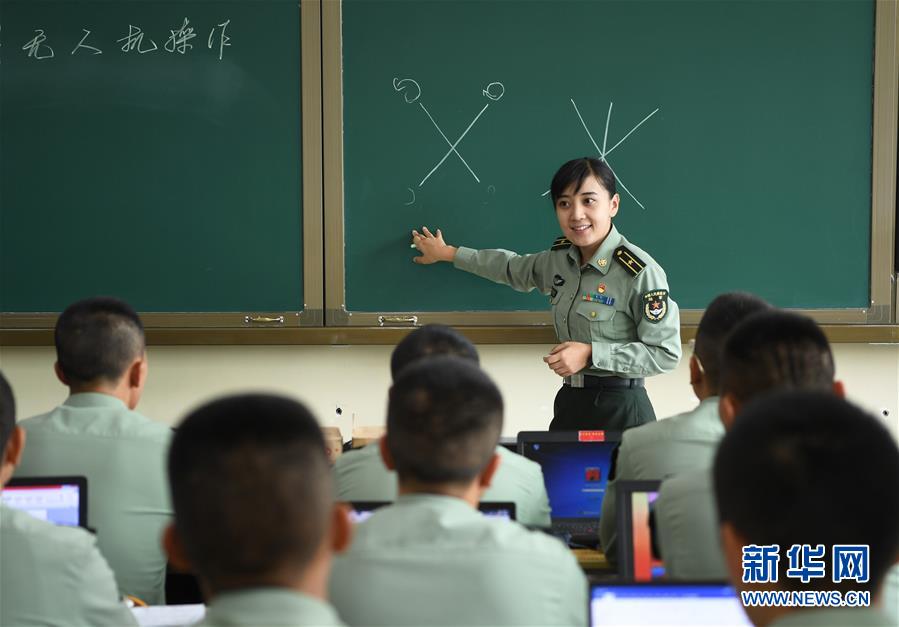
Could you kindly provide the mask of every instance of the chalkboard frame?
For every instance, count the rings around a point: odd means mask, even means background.
[[[324,322],[324,267],[323,230],[322,149],[321,34],[321,0],[301,0],[300,15],[301,71],[301,118],[302,140],[301,152],[302,172],[302,206],[296,209],[302,212],[303,228],[302,246],[303,256],[303,308],[299,311],[195,312],[140,312],[146,328],[174,328],[189,329],[322,327]],[[59,312],[12,313],[3,311],[0,315],[0,329],[38,329],[54,327]]]
[[[325,269],[325,326],[373,327],[414,326],[435,322],[459,326],[495,325],[509,327],[552,325],[549,312],[487,311],[406,312],[402,311],[367,312],[347,310],[346,292],[344,178],[343,165],[342,2],[325,0],[322,10],[324,126],[325,247],[330,260]],[[823,324],[883,325],[895,324],[897,307],[893,269],[896,210],[896,150],[899,72],[899,6],[888,0],[876,0],[873,93],[870,282],[871,305],[864,308],[798,310]],[[681,310],[682,324],[697,325],[703,310]]]

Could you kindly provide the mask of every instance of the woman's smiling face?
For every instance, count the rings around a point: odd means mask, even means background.
[[[582,263],[586,263],[596,252],[610,231],[613,217],[617,214],[619,205],[619,195],[611,196],[595,176],[587,176],[577,191],[573,186],[568,188],[556,199],[555,210],[560,227],[565,237],[581,250]]]

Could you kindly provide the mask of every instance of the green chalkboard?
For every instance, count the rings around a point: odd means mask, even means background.
[[[56,312],[78,297],[110,293],[128,299],[141,312],[299,311],[303,307],[300,64],[300,9],[298,0],[72,1],[2,0],[0,12],[0,312]]]
[[[410,263],[409,229],[423,224],[441,228],[451,244],[534,252],[547,248],[559,232],[547,192],[553,172],[563,161],[618,146],[606,155],[624,189],[617,228],[650,253],[667,269],[673,295],[683,308],[702,308],[720,291],[751,290],[781,306],[812,309],[861,308],[869,304],[871,249],[872,101],[874,2],[858,0],[792,1],[538,1],[494,0],[423,2],[412,0],[344,0],[342,7],[346,306],[351,311],[547,310],[546,298],[535,293],[520,295],[447,266],[421,267]],[[658,109],[619,145],[619,139]]]

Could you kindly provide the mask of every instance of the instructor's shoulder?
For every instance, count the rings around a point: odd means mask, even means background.
[[[613,254],[614,261],[622,267],[629,274],[634,277],[645,275],[666,278],[665,271],[657,261],[648,253],[643,249],[629,241],[622,235],[620,244],[615,250]]]

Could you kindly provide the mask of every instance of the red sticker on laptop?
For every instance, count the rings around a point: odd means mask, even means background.
[[[605,435],[605,431],[601,430],[586,430],[584,431],[578,431],[578,441],[583,442],[604,442],[606,439]]]

